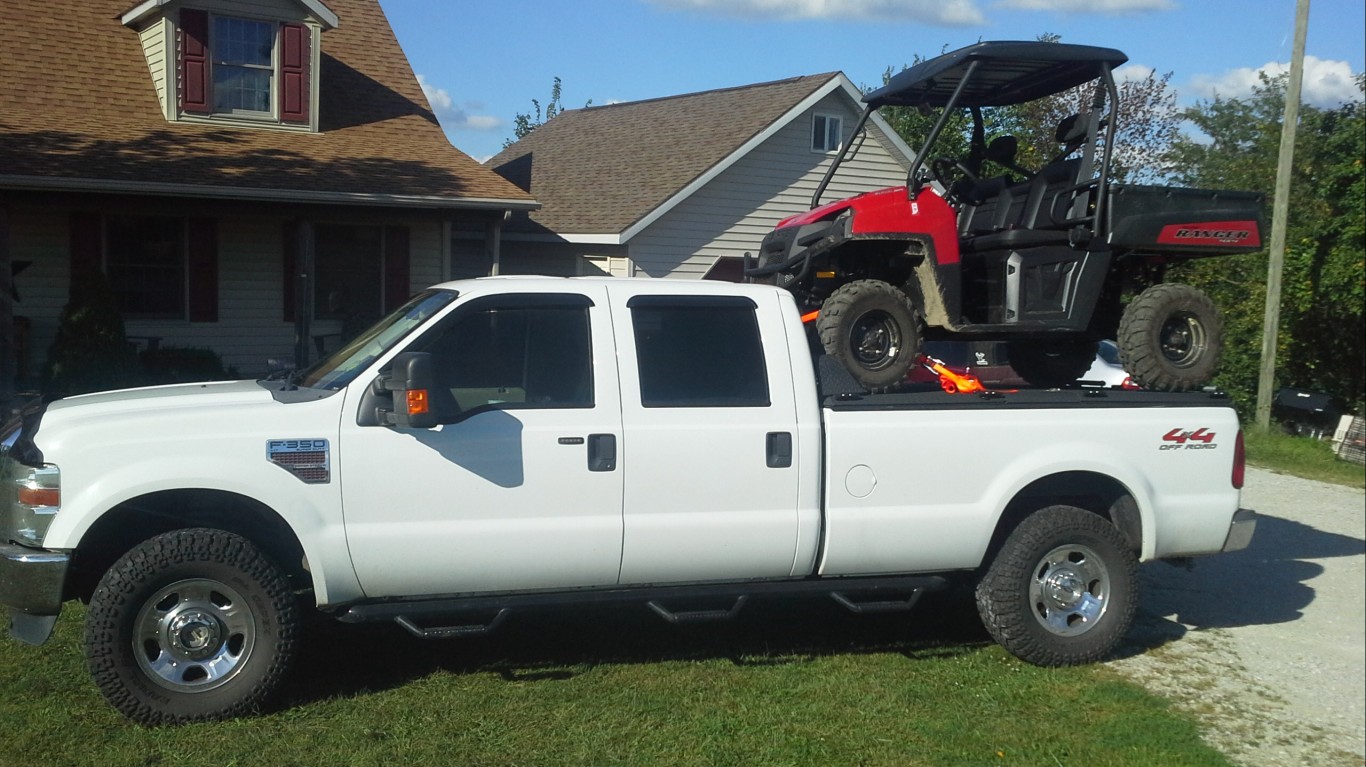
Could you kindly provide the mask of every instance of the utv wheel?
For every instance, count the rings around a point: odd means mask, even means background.
[[[1085,374],[1093,363],[1098,349],[1098,342],[1072,339],[1051,341],[1013,341],[1008,344],[1007,352],[1011,366],[1019,376],[1032,385],[1043,388],[1056,388],[1072,384]]]
[[[976,599],[981,620],[993,638],[1011,654],[1039,666],[1063,666],[1095,662],[1107,656],[1130,629],[1137,601],[1137,557],[1118,530],[1104,518],[1071,506],[1052,506],[1031,514],[1011,533],[976,588]]]
[[[1121,362],[1132,377],[1143,388],[1162,391],[1183,391],[1201,388],[1213,378],[1222,346],[1222,320],[1212,301],[1198,289],[1183,284],[1159,284],[1146,289],[1127,306],[1121,319],[1117,340]]]
[[[245,538],[219,530],[195,529],[166,533],[142,543],[119,559],[102,578],[91,600],[86,623],[85,644],[88,667],[105,698],[130,720],[150,725],[221,719],[254,712],[276,691],[291,662],[300,620],[295,600],[284,574]]]
[[[919,324],[915,310],[907,296],[890,284],[875,280],[862,280],[849,283],[836,290],[824,303],[817,321],[817,331],[825,352],[837,360],[864,386],[871,390],[882,390],[899,383],[904,379],[921,347]]]

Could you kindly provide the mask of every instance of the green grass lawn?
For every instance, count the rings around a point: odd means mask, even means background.
[[[1020,663],[989,642],[964,595],[930,597],[910,615],[857,617],[826,603],[751,606],[733,623],[675,627],[637,611],[518,617],[485,638],[424,642],[388,626],[353,627],[323,622],[311,631],[282,705],[272,712],[231,722],[153,729],[132,725],[106,706],[86,674],[79,643],[84,609],[69,606],[52,641],[38,649],[0,641],[0,765],[139,765],[872,765],[1165,766],[1230,764],[1200,741],[1195,722],[1104,667],[1046,670]]]
[[[1252,465],[1295,476],[1359,488],[1366,487],[1366,467],[1340,459],[1333,453],[1331,442],[1289,435],[1276,430],[1263,431],[1254,427],[1247,427],[1244,434],[1248,462]]]

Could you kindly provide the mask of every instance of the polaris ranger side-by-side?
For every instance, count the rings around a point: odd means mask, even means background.
[[[1005,340],[1011,365],[1029,383],[1050,387],[1071,383],[1089,368],[1099,339],[1116,338],[1124,364],[1140,386],[1161,391],[1203,387],[1214,374],[1221,345],[1221,319],[1210,298],[1191,286],[1161,282],[1167,264],[1184,259],[1251,252],[1261,249],[1262,194],[1112,183],[1110,166],[1119,122],[1118,91],[1112,71],[1128,59],[1115,49],[1045,42],[982,42],[915,65],[863,97],[866,107],[854,135],[881,106],[937,108],[941,113],[911,163],[906,186],[883,189],[821,206],[821,196],[855,141],[846,141],[812,198],[812,210],[784,220],[765,238],[756,261],[746,263],[747,278],[788,287],[807,311],[819,309],[816,326],[822,345],[866,387],[883,390],[902,381],[925,340]],[[1087,109],[1059,122],[1057,155],[1032,170],[1015,163],[1016,138],[1002,135],[987,143],[982,109],[1023,104],[1091,84],[1095,87]],[[967,157],[936,156],[934,148],[951,119],[966,110],[974,124]],[[989,166],[1006,172],[984,178]],[[1146,285],[1125,304],[1124,296]]]

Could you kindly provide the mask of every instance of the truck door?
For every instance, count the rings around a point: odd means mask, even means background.
[[[799,476],[797,414],[778,299],[765,303],[746,296],[671,295],[665,285],[641,295],[641,289],[611,292],[619,353],[625,453],[624,539],[621,582],[625,584],[791,576],[799,534]]]
[[[616,366],[605,292],[595,285],[576,292],[504,294],[473,299],[457,307],[407,348],[430,353],[439,386],[449,389],[460,410],[456,422],[428,429],[357,425],[360,394],[349,390],[341,431],[340,458],[346,535],[357,576],[368,597],[610,585],[617,581],[621,552],[623,475],[615,456],[622,444]],[[357,381],[350,390],[363,389],[367,381]]]

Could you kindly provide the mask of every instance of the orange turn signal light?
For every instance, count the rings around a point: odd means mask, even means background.
[[[429,411],[429,404],[428,391],[424,389],[411,389],[406,392],[407,413],[411,416],[424,414]]]
[[[34,487],[22,485],[18,487],[17,498],[18,503],[30,507],[60,507],[60,488]]]

